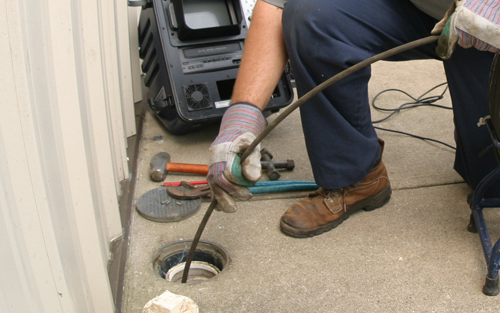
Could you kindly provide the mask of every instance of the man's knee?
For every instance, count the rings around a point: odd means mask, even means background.
[[[302,0],[288,0],[283,11],[283,21],[284,33],[287,34],[304,37],[314,33],[322,32],[324,29],[341,28],[339,27],[335,27],[338,20],[339,20],[337,14],[343,11],[340,6],[346,1],[338,0],[310,0],[306,1]]]
[[[352,46],[365,45],[368,36],[372,36],[371,31],[371,26],[367,27],[372,21],[366,19],[367,16],[371,16],[363,6],[365,1],[353,0],[348,1],[342,0],[288,0],[284,7],[283,12],[282,19],[284,34],[287,45],[297,46],[298,45],[309,45],[316,46],[320,44],[323,46],[327,45],[331,48],[343,50],[345,45]]]

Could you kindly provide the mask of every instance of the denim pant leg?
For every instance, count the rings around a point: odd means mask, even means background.
[[[453,105],[455,132],[455,138],[457,149],[454,168],[461,175],[471,188],[475,189],[479,182],[498,165],[491,147],[492,143],[486,126],[478,127],[477,124],[480,118],[488,115],[488,100],[489,74],[494,54],[487,52],[482,52],[475,49],[464,49],[457,47],[452,57],[444,62],[450,93]],[[500,181],[487,192],[488,197],[500,197]]]
[[[428,36],[436,21],[419,10],[408,0],[373,0],[369,1],[355,0],[288,0],[283,10],[283,26],[285,40],[292,68],[296,80],[298,94],[301,96],[330,77],[355,64],[376,54],[407,42]],[[316,182],[321,186],[328,189],[344,187],[360,181],[366,176],[378,158],[380,151],[376,133],[372,125],[367,88],[371,72],[369,67],[348,77],[323,91],[301,107],[301,116],[307,149]],[[403,60],[423,58],[435,58],[434,46],[429,45],[405,53],[392,59]]]

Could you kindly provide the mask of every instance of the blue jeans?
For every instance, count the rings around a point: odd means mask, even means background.
[[[283,26],[285,39],[299,97],[330,77],[353,65],[374,55],[408,42],[428,36],[437,21],[416,8],[409,0],[372,0],[368,1],[354,0],[288,0],[283,11]],[[365,68],[326,89],[301,107],[301,115],[306,144],[316,182],[321,186],[328,189],[341,188],[358,182],[367,176],[380,154],[377,135],[372,125],[368,95],[368,84],[371,74],[371,68]],[[488,80],[493,54],[472,49],[462,49],[458,47],[452,58],[443,62],[453,103],[456,145],[455,169],[473,189],[497,164],[492,151],[480,158],[480,153],[491,144],[486,127],[476,127],[479,118],[488,115]],[[435,44],[429,44],[392,57],[390,61],[399,61],[421,59],[439,59],[435,52]]]

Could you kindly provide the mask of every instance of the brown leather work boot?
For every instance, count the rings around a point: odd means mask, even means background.
[[[349,217],[353,213],[361,209],[366,211],[370,211],[385,205],[389,200],[392,192],[386,168],[381,159],[378,164],[371,170],[366,178],[356,184],[339,189],[331,190],[320,188],[316,191],[311,193],[304,199],[300,200],[292,205],[284,214],[281,218],[280,225],[281,231],[287,235],[294,237],[308,237],[317,235],[330,230],[336,227]]]

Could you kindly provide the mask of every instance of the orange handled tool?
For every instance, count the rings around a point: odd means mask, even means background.
[[[207,175],[208,173],[208,165],[197,164],[177,163],[167,162],[165,168],[167,172],[178,172],[187,173],[198,174]]]
[[[176,172],[196,174],[207,175],[208,171],[208,166],[199,164],[175,163],[170,162],[170,155],[165,152],[160,152],[154,156],[151,160],[150,165],[150,176],[152,180],[158,182],[163,181],[166,177],[168,172]]]

